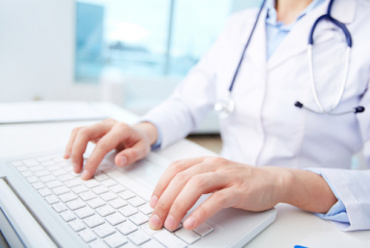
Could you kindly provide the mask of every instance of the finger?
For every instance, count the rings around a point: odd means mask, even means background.
[[[65,150],[64,158],[66,159],[70,158],[72,149],[72,145],[73,145],[75,139],[78,132],[81,128],[82,127],[76,127],[78,128],[74,128],[71,133],[70,137]]]
[[[206,172],[208,173],[199,174],[192,177],[188,182],[183,189],[176,198],[171,207],[167,217],[164,225],[167,229],[172,230],[176,228],[187,213],[194,205],[203,194],[207,194],[223,188],[228,186],[230,179],[223,174],[219,172]]]
[[[154,190],[151,198],[150,205],[153,208],[155,208],[159,198],[160,198],[162,194],[165,190],[171,181],[178,173],[187,169],[190,167],[194,166],[196,164],[203,162],[204,158],[200,157],[196,158],[193,158],[176,161],[170,164],[169,166],[164,173],[163,173]]]
[[[212,165],[200,163],[195,165],[176,174],[159,198],[157,203],[152,214],[149,224],[153,229],[158,229],[162,227],[165,220],[172,205],[176,198],[183,189],[187,184],[191,178],[199,174],[205,173],[213,169],[211,166]],[[171,217],[167,220],[169,221],[168,225],[168,229],[172,230],[178,226],[175,224],[170,224],[176,221],[177,225],[180,220],[176,219],[172,221]]]
[[[150,151],[150,147],[145,144],[146,143],[141,141],[139,142],[138,142],[133,146],[125,149],[118,153],[115,158],[115,164],[120,167],[131,164],[139,160],[144,158]]]
[[[126,136],[130,133],[127,129],[128,125],[116,125],[97,142],[95,147],[89,158],[86,162],[84,168],[83,173],[80,177],[84,180],[90,179],[94,174],[97,168],[107,153],[111,151],[117,147],[119,143],[120,143],[130,136]]]
[[[203,223],[208,219],[213,216],[218,212],[225,208],[233,207],[233,206],[237,205],[238,198],[235,189],[231,188],[227,188],[222,190],[221,190],[214,193],[204,202],[197,208],[193,212],[189,217],[187,217],[183,224],[185,229],[191,230],[195,229]]]
[[[71,156],[70,156],[74,169],[75,172],[80,172],[83,165],[83,153],[85,152],[87,145],[90,140],[93,140],[98,138],[104,135],[109,131],[110,127],[106,122],[102,122],[86,127],[82,128],[78,130],[75,138],[72,145]]]

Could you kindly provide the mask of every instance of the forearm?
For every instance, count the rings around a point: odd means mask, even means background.
[[[286,169],[285,179],[283,184],[283,188],[280,197],[280,202],[288,203],[295,206],[307,211],[319,213],[326,213],[337,201],[337,199],[327,183],[324,178],[310,171],[301,170],[295,169]]]

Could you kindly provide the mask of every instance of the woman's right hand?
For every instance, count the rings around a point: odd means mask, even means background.
[[[99,123],[89,126],[75,128],[72,132],[68,143],[66,147],[64,158],[68,159],[70,158],[76,173],[82,172],[81,178],[85,180],[90,179],[94,174],[97,168],[107,153],[115,149],[120,152],[115,157],[115,164],[121,167],[132,163],[143,158],[149,154],[151,147],[151,145],[155,143],[158,137],[158,133],[155,125],[149,122],[144,122],[138,123],[132,126],[112,119],[107,119]],[[96,145],[87,162],[83,165],[83,155],[86,149],[88,142],[94,142]]]

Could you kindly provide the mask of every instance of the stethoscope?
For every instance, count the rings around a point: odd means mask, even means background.
[[[297,101],[294,105],[299,108],[303,108],[309,111],[317,114],[340,115],[351,113],[360,113],[365,111],[364,106],[358,106],[350,110],[342,112],[333,112],[338,106],[342,98],[346,86],[349,69],[350,58],[352,45],[352,40],[351,35],[345,25],[331,16],[331,11],[334,0],[330,0],[326,14],[323,15],[317,19],[311,29],[309,36],[307,55],[310,75],[310,83],[315,102],[319,109],[319,111],[317,111],[305,106],[301,102]],[[324,108],[318,96],[314,78],[312,49],[314,42],[313,36],[315,29],[318,23],[323,20],[328,20],[340,28],[346,37],[346,44],[347,42],[344,76],[342,82],[333,106],[329,109]],[[260,16],[266,1],[267,0],[263,0],[250,35],[247,41],[230,85],[228,91],[228,95],[226,99],[221,99],[214,105],[214,109],[219,113],[220,117],[225,118],[235,111],[235,102],[232,97],[232,90],[242,62],[244,58],[245,52],[250,42],[258,22]]]

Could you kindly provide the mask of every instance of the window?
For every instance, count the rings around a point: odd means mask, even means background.
[[[75,76],[76,82],[98,83],[104,73],[111,71],[119,72],[125,77],[170,77],[179,78],[183,77],[215,40],[230,13],[235,10],[258,4],[261,1],[225,0],[142,0],[86,0],[76,2],[76,39]]]

